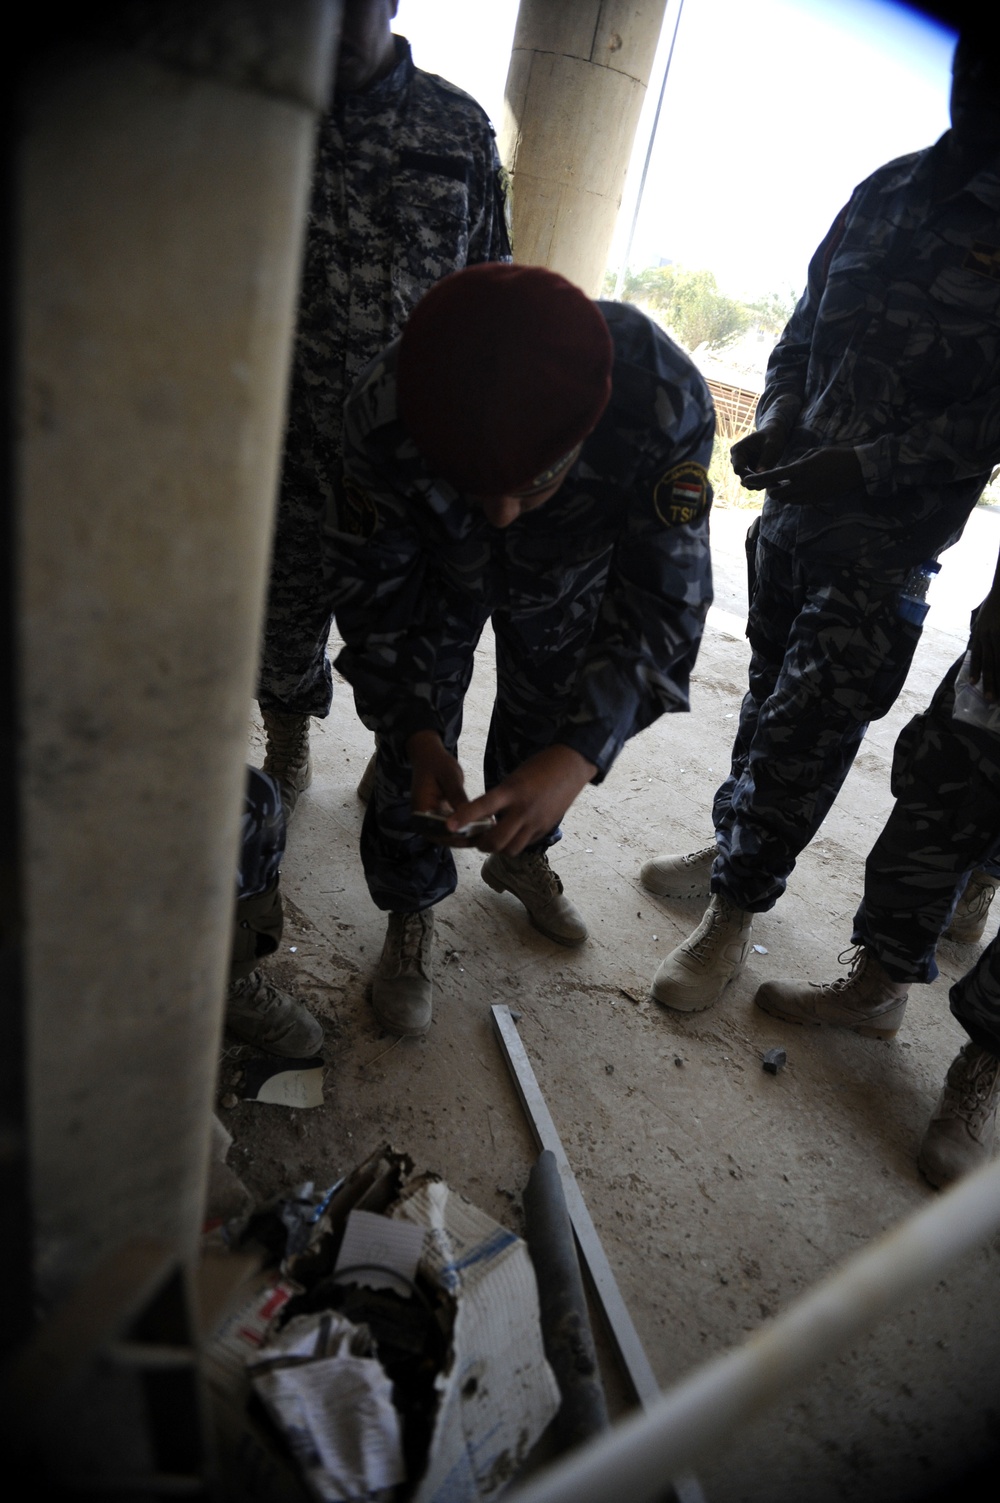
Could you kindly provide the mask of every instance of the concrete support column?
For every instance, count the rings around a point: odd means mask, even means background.
[[[20,373],[22,412],[17,523],[30,1109],[39,1282],[54,1297],[73,1285],[100,1256],[132,1236],[162,1237],[189,1256],[199,1232],[231,927],[249,709],[254,686],[316,111],[324,103],[339,15],[336,0],[204,0],[200,5],[134,4],[97,8],[102,29],[42,57],[26,84],[20,174]]]
[[[512,174],[515,260],[546,266],[570,278],[592,296],[598,295],[614,230],[635,132],[664,16],[666,0],[521,0],[506,88],[501,154]]]

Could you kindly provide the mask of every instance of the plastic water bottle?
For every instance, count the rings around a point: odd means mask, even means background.
[[[926,597],[932,580],[940,570],[940,564],[933,559],[912,567],[903,585],[898,606],[898,614],[904,619],[916,625],[922,625],[929,609]]]
[[[967,650],[955,681],[952,718],[959,722],[973,725],[1000,737],[1000,704],[986,699],[980,684],[971,683],[969,677],[971,654]]]

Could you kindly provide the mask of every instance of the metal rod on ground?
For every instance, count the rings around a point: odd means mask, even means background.
[[[588,1313],[584,1288],[558,1167],[552,1150],[544,1150],[531,1170],[523,1198],[528,1246],[538,1281],[542,1333],[547,1357],[558,1383],[562,1402],[555,1423],[560,1449],[568,1451],[608,1428],[609,1418]]]
[[[492,1007],[492,1015],[508,1065],[539,1148],[553,1151],[560,1174],[567,1207],[583,1260],[593,1282],[621,1361],[637,1399],[644,1404],[659,1396],[660,1389],[622,1296],[581,1193],[508,1007],[497,1004]]]
[[[639,1403],[647,1408],[659,1399],[660,1389],[613,1273],[508,1007],[497,1003],[491,1010],[500,1043],[523,1107],[539,1148],[553,1151],[577,1245],[591,1279],[620,1360]],[[706,1503],[696,1478],[683,1473],[671,1475],[668,1503]],[[664,1485],[661,1480],[655,1496],[661,1495]]]
[[[755,1417],[845,1345],[868,1332],[874,1323],[938,1280],[954,1261],[1000,1230],[1000,1161],[995,1161],[960,1182],[924,1210],[907,1219],[848,1262],[741,1347],[710,1362],[665,1394],[643,1414],[626,1420],[511,1495],[509,1503],[606,1503],[609,1497],[624,1497],[631,1503],[648,1503],[662,1489],[663,1479],[695,1464],[713,1448],[731,1444],[735,1427]]]

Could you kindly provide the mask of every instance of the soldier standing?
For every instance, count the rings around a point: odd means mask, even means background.
[[[748,487],[767,491],[755,548],[756,574],[746,629],[753,651],[729,776],[714,796],[715,842],[688,856],[662,856],[645,864],[640,875],[648,890],[672,899],[712,894],[702,924],[658,967],[652,996],[669,1008],[693,1012],[711,1006],[746,962],[753,915],[774,907],[799,854],[812,838],[839,792],[870,721],[886,714],[903,686],[927,608],[923,597],[940,552],[956,540],[1000,456],[1000,98],[992,37],[982,49],[964,36],[955,52],[950,129],[933,147],[883,166],[857,188],[810,263],[807,288],[772,355],[754,433],[733,447],[732,462]]]
[[[955,663],[939,686],[927,711],[913,718],[897,738],[891,771],[896,803],[867,860],[864,898],[855,916],[851,973],[828,984],[778,980],[761,985],[754,1000],[765,1012],[792,1022],[846,1028],[868,1037],[891,1039],[901,1026],[911,984],[932,982],[938,974],[935,951],[969,870],[996,862],[1000,846],[1000,564],[993,588],[976,616],[968,656]],[[994,938],[975,964],[950,990],[951,1011],[969,1037],[951,1065],[920,1145],[917,1162],[928,1182],[940,1188],[987,1160],[992,1148],[1000,1087],[1000,938]]]
[[[414,68],[408,43],[390,31],[397,0],[346,0],[332,107],[319,121],[269,592],[258,692],[267,741],[264,769],[278,780],[287,817],[310,780],[309,717],[329,714],[333,683],[326,652],[330,621],[321,566],[322,519],[340,457],[343,403],[361,370],[398,333],[423,293],[441,277],[465,265],[511,257],[504,181],[490,122],[479,104],[443,79]]]
[[[629,305],[593,302],[563,278],[537,267],[483,265],[447,277],[423,298],[399,340],[374,361],[345,406],[344,484],[331,509],[328,530],[332,601],[346,645],[335,665],[353,687],[359,715],[378,736],[377,773],[362,832],[362,858],[373,901],[388,914],[387,936],[373,986],[373,1010],[386,1028],[416,1036],[430,1027],[433,906],[454,891],[457,876],[450,846],[474,843],[489,854],[481,875],[491,888],[518,896],[538,930],[562,945],[583,943],[587,927],[547,861],[564,813],[586,783],[602,781],[626,741],[664,712],[688,709],[688,684],[711,596],[708,520],[714,413],[706,385],[689,358],[645,316]],[[485,795],[469,803],[456,747],[476,643],[490,618],[496,642],[497,691],[485,758]],[[414,826],[414,813],[448,816],[436,840]],[[471,841],[460,832],[483,819],[496,823]]]

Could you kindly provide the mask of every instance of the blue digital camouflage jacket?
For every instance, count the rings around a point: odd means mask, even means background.
[[[288,416],[287,457],[304,465],[309,490],[328,490],[328,473],[339,457],[343,404],[357,378],[371,360],[399,333],[420,297],[440,278],[469,264],[510,259],[509,210],[506,181],[488,115],[473,98],[446,80],[415,68],[407,40],[396,36],[396,68],[368,89],[336,101],[319,119],[299,301]],[[293,488],[303,483],[292,465],[284,481]]]
[[[665,711],[687,710],[689,681],[711,596],[708,514],[712,498],[707,476],[714,431],[714,412],[707,386],[688,356],[645,316],[628,304],[600,303],[614,340],[613,392],[608,407],[556,496],[505,529],[492,528],[472,502],[428,470],[396,414],[396,345],[389,346],[360,379],[345,408],[344,477],[327,515],[327,564],[332,609],[346,644],[335,664],[354,689],[359,714],[378,734],[404,739],[420,728],[441,729],[435,664],[471,656],[485,620],[500,606],[522,616],[562,598],[573,611],[573,585],[582,568],[606,556],[606,581],[590,641],[572,689],[570,706],[554,740],[581,752],[604,776],[626,740]]]
[[[792,505],[768,497],[762,518],[763,534],[779,543],[869,565],[906,566],[937,555],[959,532],[1000,457],[1000,165],[981,170],[957,191],[935,198],[932,172],[948,141],[944,136],[935,146],[884,165],[858,186],[810,262],[807,288],[770,359],[757,422],[774,412],[795,420],[782,464],[818,447],[854,446],[864,476],[864,491],[823,506]]]

